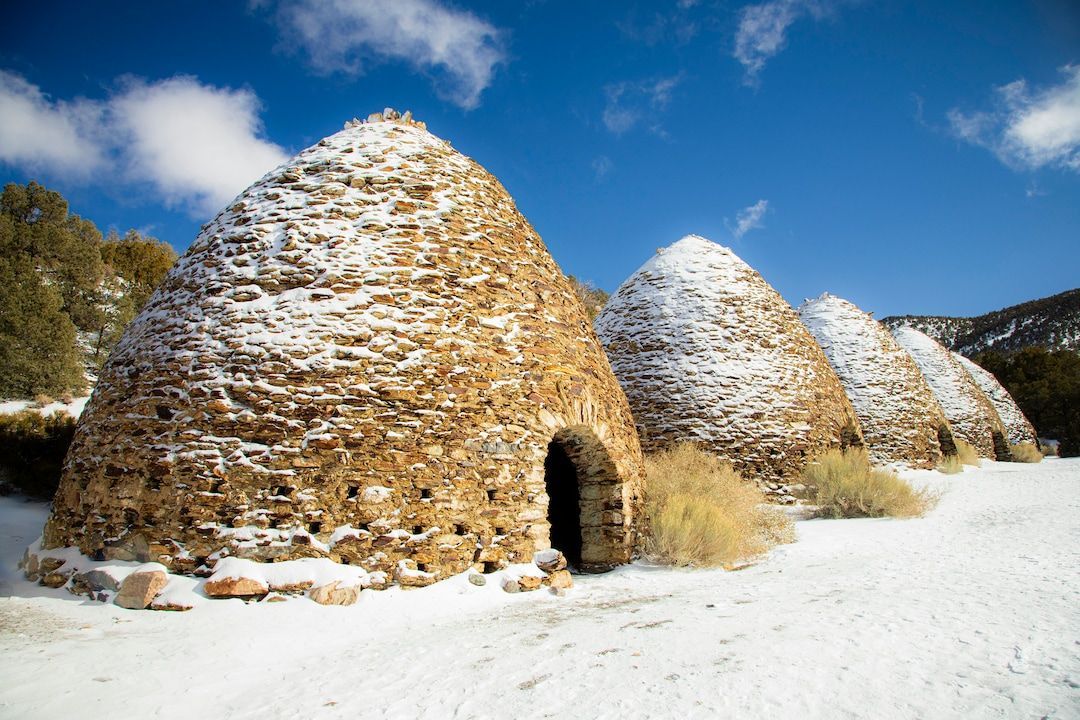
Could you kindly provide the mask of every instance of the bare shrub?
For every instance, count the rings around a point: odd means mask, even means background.
[[[837,449],[827,451],[804,469],[804,482],[812,488],[812,501],[819,506],[819,514],[826,517],[840,518],[861,517],[914,517],[922,515],[936,504],[937,496],[925,490],[916,490],[894,472],[872,468],[865,448],[849,448],[842,451]]]
[[[789,518],[764,505],[764,497],[756,487],[742,479],[729,464],[689,443],[683,443],[646,457],[646,510],[650,527],[646,553],[655,560],[679,566],[728,566],[762,553],[778,542],[794,540],[794,531]]]
[[[979,467],[981,463],[977,450],[970,444],[958,438],[956,440],[957,454],[962,464]]]
[[[1010,449],[1012,456],[1014,462],[1029,463],[1040,463],[1044,455],[1033,443],[1027,442],[1017,443],[1010,445]]]

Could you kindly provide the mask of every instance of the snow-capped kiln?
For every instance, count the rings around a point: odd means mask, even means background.
[[[606,567],[629,560],[634,543],[642,458],[631,414],[585,313],[544,244],[494,176],[410,119],[389,111],[348,125],[257,181],[205,228],[114,349],[77,429],[44,538],[45,548],[75,545],[88,556],[161,561],[177,572],[193,571],[223,555],[270,561],[319,556],[421,584],[473,567],[491,569],[532,559],[534,551],[554,545],[581,566]]]
[[[955,437],[972,445],[982,457],[1000,460],[1011,459],[1001,420],[993,406],[969,374],[945,347],[923,333],[909,326],[902,326],[891,331],[897,341],[913,358],[942,407]]]
[[[996,410],[1005,428],[1008,441],[1013,444],[1026,443],[1038,444],[1036,431],[1010,394],[997,380],[993,374],[959,353],[953,353],[954,357],[969,374]]]
[[[821,350],[793,310],[762,277],[728,249],[693,234],[658,252],[618,288],[594,323],[614,370],[628,397],[644,448],[652,450],[677,441],[693,441],[731,461],[746,477],[773,484],[795,479],[807,461],[827,449],[860,442],[860,429],[851,405]]]
[[[799,315],[821,347],[844,388],[861,423],[867,448],[876,463],[903,463],[913,467],[934,468],[943,457],[956,452],[951,430],[940,405],[916,364],[885,327],[850,302],[826,293],[818,298],[806,301],[799,309]]]

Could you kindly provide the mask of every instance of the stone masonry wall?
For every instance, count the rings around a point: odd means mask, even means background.
[[[731,461],[744,477],[756,479],[766,491],[786,497],[782,483],[796,482],[806,462],[830,447],[860,442],[861,431],[853,410],[822,351],[792,309],[764,279],[729,250],[698,236],[688,236],[653,257],[618,288],[595,322],[613,368],[630,401],[644,449],[652,450],[677,441],[693,441]]]
[[[896,341],[886,328],[850,302],[826,293],[816,299],[805,302],[799,309],[800,317],[818,342],[836,373],[861,423],[868,452],[875,463],[901,463],[918,468],[934,468],[943,459],[939,433],[951,434],[941,406],[912,358]]]
[[[176,572],[204,572],[214,559],[228,555],[267,561],[319,556],[391,574],[403,559],[431,580],[472,567],[493,568],[528,560],[548,543],[544,460],[552,437],[572,438],[582,489],[583,563],[602,567],[629,560],[636,540],[642,457],[631,414],[584,311],[542,242],[496,179],[410,118],[387,112],[326,138],[258,181],[205,228],[118,344],[80,421],[45,533],[45,547],[76,545],[89,556],[160,561]]]

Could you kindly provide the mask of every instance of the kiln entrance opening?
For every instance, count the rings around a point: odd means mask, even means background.
[[[580,506],[580,489],[578,471],[563,443],[556,439],[548,445],[548,454],[545,461],[545,480],[546,490],[549,497],[548,512],[548,520],[550,524],[550,542],[552,547],[562,552],[570,565],[577,567],[581,565],[582,551],[581,511]]]

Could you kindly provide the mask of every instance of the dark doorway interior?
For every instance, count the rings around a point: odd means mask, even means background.
[[[550,541],[552,547],[561,551],[571,566],[579,566],[581,562],[582,544],[580,509],[580,495],[577,471],[565,448],[556,440],[548,445],[548,454],[545,461],[545,478],[546,490],[549,496],[548,519],[550,526]]]

